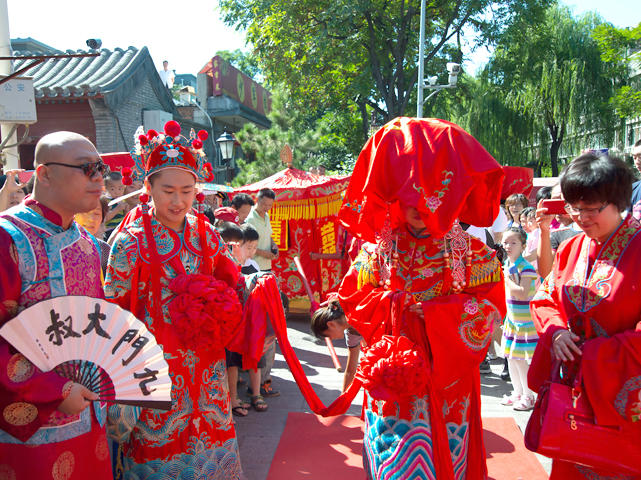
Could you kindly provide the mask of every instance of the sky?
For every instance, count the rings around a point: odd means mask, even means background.
[[[43,0],[8,0],[9,26],[11,38],[32,37],[44,43],[61,50],[87,49],[85,41],[90,38],[101,38],[103,47],[108,49],[147,46],[158,69],[162,68],[162,61],[166,59],[177,73],[197,73],[217,51],[245,48],[245,35],[223,24],[218,9],[218,0],[194,0],[143,2],[139,0],[113,0],[93,3],[86,0],[58,0],[54,2]],[[619,27],[634,26],[641,20],[641,10],[637,5],[639,0],[563,0],[577,15],[594,9],[606,20]],[[484,48],[469,54],[470,60],[464,64],[467,71],[473,72],[487,60],[489,53]],[[40,4],[47,8],[37,8]]]

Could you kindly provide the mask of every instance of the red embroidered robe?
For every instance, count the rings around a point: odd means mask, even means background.
[[[196,478],[239,478],[241,469],[234,426],[232,420],[226,374],[224,346],[217,339],[211,338],[207,347],[184,344],[176,334],[169,311],[169,304],[175,296],[168,286],[170,281],[178,275],[200,273],[204,264],[196,217],[187,215],[183,232],[179,234],[161,224],[152,215],[151,225],[160,264],[160,298],[154,298],[152,291],[154,270],[153,255],[143,228],[143,217],[139,216],[121,229],[113,245],[105,283],[105,295],[144,321],[162,346],[172,379],[172,409],[166,413],[148,409],[143,410],[127,441],[122,444],[125,478],[141,480],[157,472],[192,473]],[[227,255],[227,248],[211,225],[207,223],[206,227],[215,277],[236,289],[240,269]],[[155,315],[157,305],[162,309],[162,319]]]
[[[556,252],[553,270],[543,283],[531,303],[532,318],[541,337],[528,375],[530,387],[537,390],[550,375],[552,363],[550,353],[552,336],[557,331],[568,328],[580,337],[583,344],[582,367],[583,384],[598,421],[607,425],[634,421],[641,441],[641,423],[637,415],[641,414],[641,296],[639,292],[638,272],[641,265],[641,224],[629,215],[604,244],[598,245],[582,233],[564,242]],[[565,462],[554,461],[550,479],[563,480],[629,480],[641,478],[594,470],[590,468]],[[569,383],[573,381],[572,374],[579,367],[576,363],[563,370]]]
[[[403,228],[398,232],[396,247],[399,257],[398,274],[402,290],[423,307],[424,321],[404,308],[400,317],[400,333],[419,345],[429,360],[430,391],[410,391],[411,397],[406,401],[386,401],[373,399],[367,388],[366,429],[364,444],[364,464],[369,477],[375,479],[408,478],[478,480],[487,476],[481,426],[479,365],[485,356],[495,318],[505,315],[505,297],[501,268],[493,252],[482,243],[461,230],[458,238],[448,242],[448,250],[457,242],[470,245],[472,253],[469,283],[461,294],[453,294],[444,251],[445,240],[431,237],[417,238]],[[339,288],[340,302],[352,327],[356,328],[370,346],[393,331],[391,310],[398,307],[399,296],[380,285],[381,261],[372,244],[366,244]],[[464,269],[465,258],[451,258],[454,271]]]

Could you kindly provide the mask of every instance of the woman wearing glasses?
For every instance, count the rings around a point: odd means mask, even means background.
[[[572,385],[580,367],[585,391],[600,424],[636,429],[637,438],[641,438],[640,408],[641,382],[641,317],[641,296],[638,291],[638,273],[641,262],[641,226],[635,218],[624,213],[629,204],[633,175],[622,160],[587,152],[574,160],[561,173],[560,182],[568,213],[583,232],[561,244],[556,253],[552,270],[531,302],[532,317],[541,337],[528,376],[530,387],[537,391],[549,377],[554,360],[562,361],[563,381]],[[641,478],[641,476],[616,476],[622,472],[600,470],[555,459],[550,479]]]

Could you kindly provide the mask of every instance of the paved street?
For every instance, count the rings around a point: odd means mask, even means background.
[[[288,412],[311,412],[298,389],[283,357],[277,352],[273,373],[273,387],[281,392],[281,396],[267,399],[270,409],[262,414],[251,409],[247,418],[235,417],[238,438],[243,469],[247,480],[264,480],[267,476],[271,462],[285,426]],[[295,350],[312,385],[320,398],[326,405],[332,402],[340,392],[343,374],[334,369],[327,349],[324,343],[316,340],[310,332],[308,320],[303,317],[288,318],[288,331],[291,344]],[[513,416],[523,431],[529,416],[529,412],[517,412],[498,403],[502,396],[510,391],[510,385],[499,378],[498,374],[502,369],[502,365],[498,361],[492,366],[493,374],[481,375],[482,389],[482,417]],[[344,342],[334,341],[335,347],[342,365],[345,365],[347,353]],[[347,414],[359,415],[362,407],[362,394],[359,394]],[[545,469],[549,472],[550,465],[547,459],[539,457]],[[239,387],[239,392],[245,391],[245,387]]]

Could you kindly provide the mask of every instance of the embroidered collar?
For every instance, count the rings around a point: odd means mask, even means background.
[[[28,207],[52,223],[62,228],[62,219],[60,215],[52,209],[37,201],[29,195],[24,200],[24,205]]]

